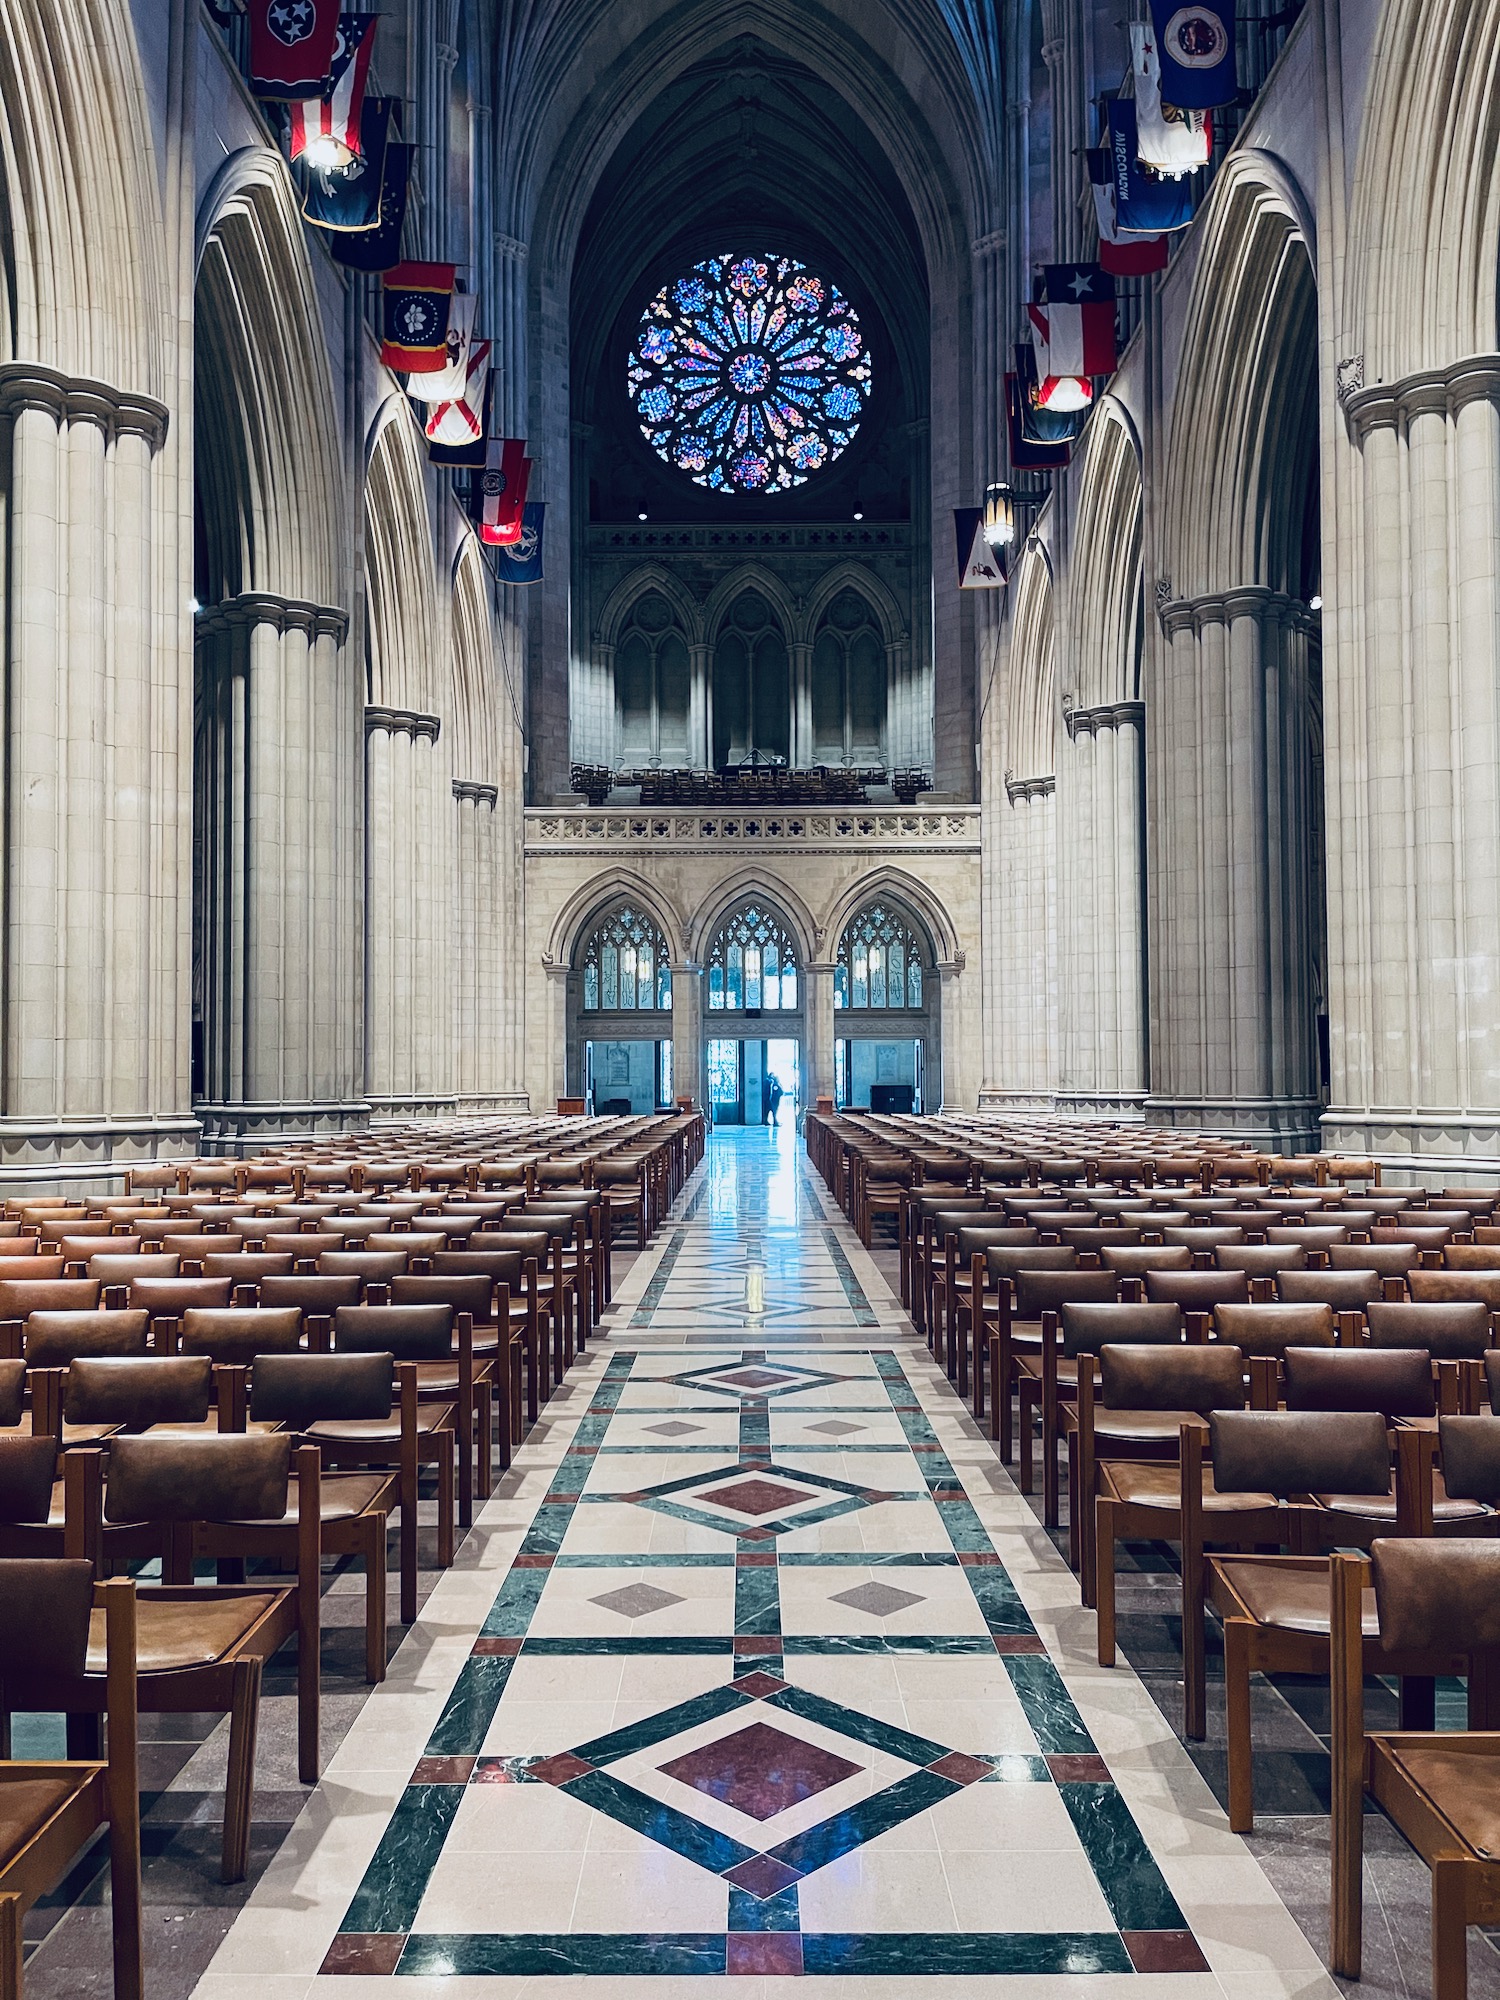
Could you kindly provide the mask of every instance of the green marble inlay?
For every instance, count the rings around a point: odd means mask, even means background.
[[[648,1552],[559,1555],[553,1567],[561,1569],[666,1568],[732,1568],[735,1563],[734,1553],[726,1551],[722,1553],[652,1553]]]
[[[1064,1685],[1053,1661],[1045,1654],[1004,1654],[1004,1663],[1027,1720],[1043,1754],[1097,1754],[1096,1747]]]
[[[668,1655],[687,1656],[709,1656],[732,1653],[732,1635],[720,1635],[647,1637],[630,1635],[608,1638],[529,1638],[523,1642],[522,1651],[532,1657],[591,1656],[595,1657]]]
[[[950,1747],[861,1714],[803,1688],[789,1685],[768,1698],[770,1705],[910,1763],[925,1767],[946,1755]]]
[[[808,1875],[949,1797],[961,1789],[955,1782],[923,1769],[770,1850],[772,1857]]]
[[[1133,1967],[1121,1939],[1112,1933],[1007,1933],[868,1934],[854,1935],[803,1933],[803,1973],[808,1976],[885,1977],[910,1980],[917,1973],[929,1977],[1114,1973],[1133,1973]]]
[[[737,1634],[779,1636],[781,1629],[779,1588],[777,1571],[774,1565],[737,1568],[735,1582],[735,1630]]]
[[[439,1719],[428,1740],[424,1754],[430,1756],[477,1755],[481,1749],[514,1663],[512,1658],[479,1654],[465,1661]]]
[[[779,1931],[794,1932],[800,1929],[798,1886],[794,1884],[779,1894],[762,1900],[732,1885],[729,1892],[728,1929],[734,1933]]]
[[[568,1794],[710,1872],[719,1874],[753,1857],[753,1849],[618,1780],[603,1771],[595,1771],[571,1780],[562,1789]]]
[[[1063,1783],[1058,1788],[1116,1923],[1121,1930],[1180,1930],[1189,1928],[1122,1797],[1114,1784]]]
[[[343,1933],[402,1933],[410,1930],[465,1790],[459,1785],[408,1785],[396,1807],[340,1928]]]
[[[837,1634],[833,1635],[785,1635],[782,1641],[782,1650],[787,1657],[846,1655],[883,1655],[888,1656],[926,1654],[941,1656],[971,1655],[993,1657],[995,1649],[989,1637],[981,1635],[865,1634]]]
[[[398,1966],[398,1976],[491,1978],[548,1976],[656,1977],[725,1974],[727,1943],[724,1934],[536,1934],[509,1935],[465,1934],[413,1936],[408,1939]]]
[[[509,1570],[481,1628],[482,1635],[492,1637],[522,1637],[527,1631],[550,1573],[547,1568],[528,1567]]]
[[[708,1692],[656,1715],[618,1729],[573,1748],[571,1754],[593,1765],[604,1765],[653,1746],[749,1704],[751,1697],[727,1685]]]

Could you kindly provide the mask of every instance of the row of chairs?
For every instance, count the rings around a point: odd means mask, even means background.
[[[1151,1539],[1181,1551],[1185,1735],[1206,1733],[1209,1619],[1222,1625],[1231,1826],[1253,1826],[1252,1674],[1264,1671],[1333,1677],[1333,1970],[1353,1978],[1360,1969],[1359,1856],[1364,1782],[1434,1867],[1434,1994],[1443,2000],[1465,1993],[1464,1927],[1500,1912],[1493,1801],[1500,1776],[1500,1676],[1500,1238],[1493,1190],[1347,1194],[1337,1185],[1233,1202],[1079,1182],[1033,1190],[908,1190],[899,1222],[905,1302],[957,1387],[967,1392],[1026,1489],[1040,1440],[1044,1519],[1056,1526],[1066,1479],[1069,1559],[1096,1619],[1100,1665],[1116,1660],[1115,1568],[1119,1542]],[[1394,1676],[1401,1685],[1401,1731],[1366,1736],[1360,1695],[1366,1675]],[[1435,1733],[1434,1679],[1455,1672],[1467,1678],[1471,1733]]]

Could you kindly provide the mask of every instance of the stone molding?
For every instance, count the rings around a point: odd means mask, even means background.
[[[451,782],[452,793],[455,799],[479,805],[486,805],[493,809],[498,803],[498,788],[494,785],[454,778]]]
[[[980,852],[980,808],[969,806],[938,810],[793,808],[729,812],[716,809],[670,809],[622,812],[600,809],[528,808],[524,817],[527,854],[551,853],[636,851],[645,846],[703,852],[783,845],[807,852],[846,851],[851,846],[903,852]]]
[[[1321,619],[1303,602],[1263,585],[1245,585],[1226,591],[1207,593],[1195,598],[1174,599],[1160,608],[1160,621],[1168,639],[1187,630],[1198,636],[1207,625],[1229,625],[1241,618],[1252,618],[1263,624],[1283,623],[1312,636],[1321,631]]]
[[[391,734],[403,734],[436,742],[441,732],[441,718],[413,711],[368,704],[365,709],[366,733],[382,729]]]
[[[493,238],[494,246],[499,253],[517,262],[526,262],[529,256],[529,246],[522,241],[502,232],[496,232]]]
[[[1129,724],[1144,726],[1145,706],[1143,701],[1133,700],[1085,708],[1065,707],[1064,716],[1069,738],[1076,738],[1080,731],[1095,733],[1101,728],[1120,727]]]
[[[153,455],[166,440],[170,417],[167,406],[153,398],[116,389],[93,378],[71,377],[36,362],[12,361],[0,364],[0,417],[12,418],[22,410],[44,410],[60,423],[95,422],[111,440],[124,434],[144,437]]]
[[[1016,779],[1007,771],[1004,780],[1007,796],[1010,804],[1050,796],[1056,791],[1056,775],[1052,774],[1021,779]]]
[[[202,609],[195,620],[195,638],[209,638],[227,631],[250,629],[262,624],[270,625],[280,634],[298,630],[312,639],[330,636],[342,645],[349,628],[349,614],[340,608],[287,598],[271,592],[245,592]]]
[[[1454,415],[1469,403],[1485,400],[1500,402],[1500,354],[1490,353],[1466,357],[1442,369],[1418,372],[1388,384],[1378,384],[1349,393],[1343,407],[1353,440],[1361,446],[1372,431],[1382,428],[1404,429],[1413,417],[1425,414]]]

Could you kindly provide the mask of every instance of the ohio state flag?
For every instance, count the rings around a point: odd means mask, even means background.
[[[321,163],[336,166],[362,153],[361,120],[367,81],[379,16],[370,13],[341,14],[332,62],[331,87],[320,96],[294,101],[290,111],[289,156],[295,162],[314,141],[324,141],[337,157],[325,157]]]
[[[519,541],[522,532],[525,500],[531,465],[526,458],[524,439],[491,439],[488,443],[484,471],[475,483],[472,506],[481,541],[490,546],[505,546]]]
[[[260,97],[299,98],[320,95],[331,74],[339,23],[339,0],[249,0],[251,86]]]
[[[448,366],[447,334],[456,273],[454,264],[405,261],[386,272],[383,281],[383,336],[381,359],[386,366],[411,373],[433,373]]]

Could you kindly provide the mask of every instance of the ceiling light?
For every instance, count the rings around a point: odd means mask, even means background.
[[[638,521],[645,522],[648,518],[648,514],[643,511],[638,513]]]
[[[1321,611],[1323,604],[1323,600],[1321,594],[1314,594],[1309,601],[1309,608],[1314,611]]]
[[[306,144],[303,156],[308,166],[314,169],[334,169],[346,166],[352,157],[348,148],[336,138],[327,133],[315,137]]]
[[[1015,541],[1016,528],[1015,496],[1008,484],[993,483],[986,488],[983,516],[984,539],[992,551],[998,553],[1011,545]]]
[[[864,520],[864,515],[862,511],[856,511],[853,516],[854,522],[860,522]]]

